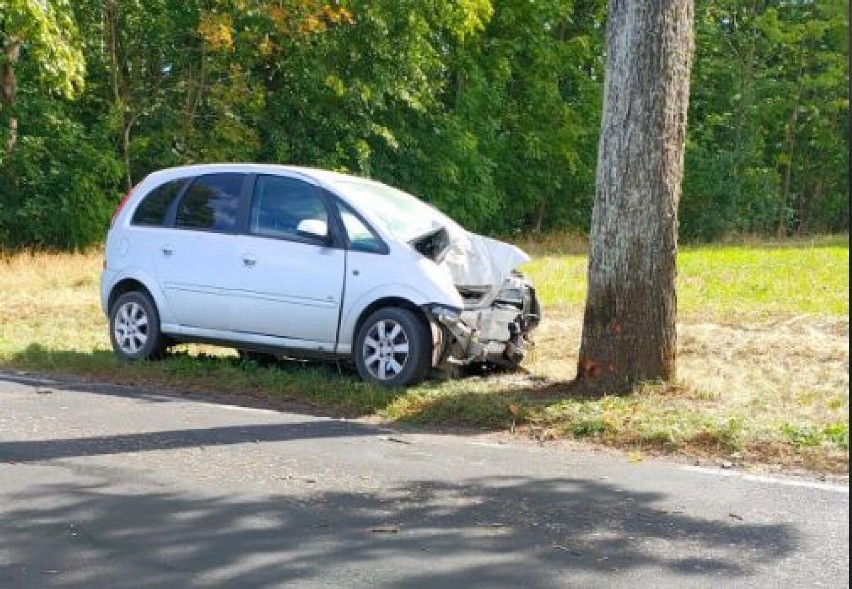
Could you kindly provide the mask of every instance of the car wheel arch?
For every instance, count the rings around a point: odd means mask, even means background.
[[[374,301],[361,311],[356,322],[351,336],[350,341],[354,341],[355,336],[359,331],[365,320],[376,311],[383,308],[402,308],[411,311],[418,319],[427,331],[431,329],[429,319],[421,307],[409,300],[401,297],[384,297]]]
[[[152,292],[140,281],[134,278],[124,278],[115,284],[112,288],[109,295],[107,309],[107,313],[111,310],[116,301],[123,295],[127,293],[137,291],[145,293],[156,306],[157,302]]]

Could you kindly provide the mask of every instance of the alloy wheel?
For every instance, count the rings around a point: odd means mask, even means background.
[[[149,320],[148,315],[143,307],[135,301],[128,301],[117,310],[114,326],[115,341],[122,352],[129,355],[135,355],[144,347],[148,339],[149,331]]]
[[[386,381],[392,379],[401,373],[409,359],[409,337],[400,323],[390,319],[383,319],[375,323],[369,330],[364,339],[362,352],[366,369],[372,377],[380,381]]]

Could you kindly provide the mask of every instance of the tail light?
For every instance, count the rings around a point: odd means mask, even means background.
[[[123,208],[125,206],[133,191],[133,188],[126,193],[117,206],[112,216],[110,223],[110,229],[113,226],[117,217]]]

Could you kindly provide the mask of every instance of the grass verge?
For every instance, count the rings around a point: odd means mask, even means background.
[[[677,453],[782,468],[800,468],[827,473],[848,474],[848,237],[778,242],[745,240],[735,243],[682,248],[679,258],[678,382],[671,384],[648,384],[628,396],[590,396],[571,385],[579,345],[586,263],[582,241],[551,236],[521,244],[535,257],[526,269],[537,285],[546,311],[525,374],[508,374],[429,383],[403,391],[385,391],[363,384],[350,370],[293,361],[271,369],[240,361],[230,351],[184,345],[162,363],[120,364],[109,350],[105,320],[97,304],[100,254],[20,254],[0,256],[0,371],[46,373],[102,381],[190,391],[207,391],[259,397],[271,403],[294,401],[346,416],[370,415],[397,422],[511,431],[541,440],[577,439],[631,450],[634,457],[643,453]]]

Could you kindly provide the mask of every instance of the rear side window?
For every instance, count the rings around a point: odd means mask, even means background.
[[[313,186],[301,180],[285,177],[261,175],[257,179],[251,210],[250,233],[255,235],[303,240],[307,239],[297,231],[300,223],[307,220],[320,221],[327,229],[328,217],[322,198]]]
[[[239,207],[240,195],[245,175],[234,172],[201,176],[196,178],[187,190],[179,205],[176,220],[176,226],[183,228],[215,231],[222,232],[231,232],[235,229]]]
[[[166,215],[170,205],[179,192],[185,181],[184,179],[179,179],[168,182],[156,188],[150,192],[144,198],[135,211],[131,223],[134,225],[157,226],[163,226],[165,223]]]

